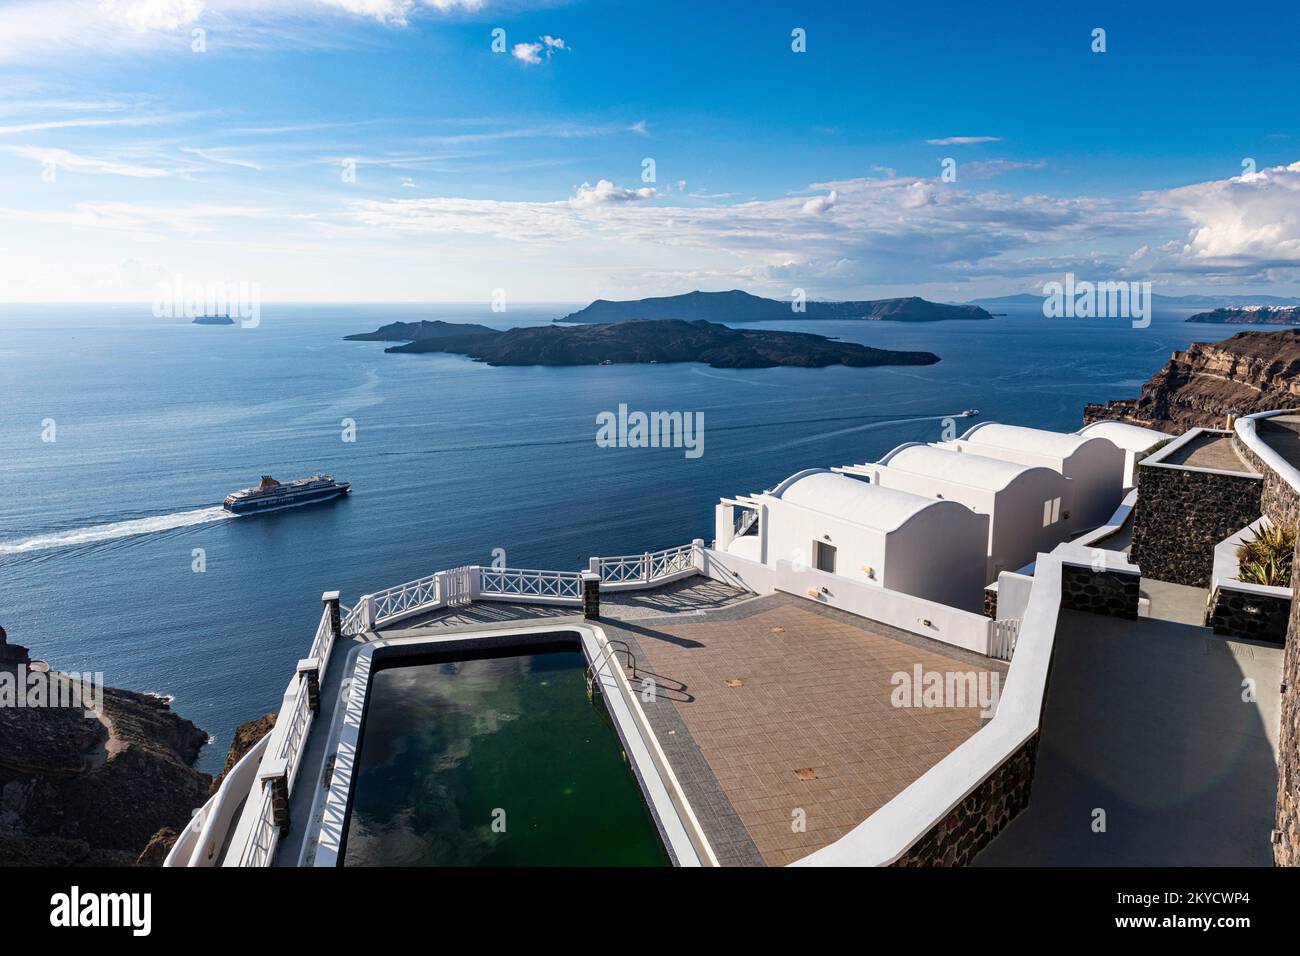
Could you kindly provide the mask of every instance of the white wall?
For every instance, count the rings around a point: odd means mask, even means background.
[[[1044,468],[1036,468],[1020,475],[998,493],[990,533],[990,556],[986,583],[995,581],[1001,571],[1013,571],[1034,561],[1038,552],[1050,552],[1055,545],[1069,538],[1071,522],[1061,519],[1044,526],[1044,504],[1060,499],[1060,513],[1064,514],[1072,504],[1072,482],[1054,471]]]
[[[987,656],[992,621],[985,616],[880,587],[873,584],[846,580],[838,576],[812,570],[798,570],[788,562],[777,562],[774,583],[777,590],[807,598],[852,614]]]
[[[812,567],[814,563],[814,543],[820,541],[836,547],[836,574],[854,580],[883,582],[886,558],[886,537],[881,532],[779,499],[773,499],[767,504],[765,513],[766,549],[764,563],[772,566],[781,561]]]
[[[940,501],[921,511],[887,536],[886,543],[886,560],[883,583],[889,589],[972,611],[980,610],[982,604],[987,558],[989,516],[977,514],[956,501]]]

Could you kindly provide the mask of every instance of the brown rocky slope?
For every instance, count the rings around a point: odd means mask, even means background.
[[[154,696],[106,687],[102,688],[102,714],[87,716],[83,706],[0,707],[0,865],[133,865],[152,841],[154,862],[189,820],[193,809],[207,801],[211,777],[190,766],[208,738],[197,726],[173,712],[167,702]],[[27,649],[9,644],[0,628],[0,669],[9,681],[30,673]]]
[[[1139,397],[1084,406],[1084,424],[1102,420],[1120,420],[1177,434],[1191,427],[1224,427],[1229,416],[1300,405],[1300,330],[1292,329],[1272,332],[1247,331],[1214,343],[1193,343],[1184,351],[1174,352],[1166,366],[1142,386]]]

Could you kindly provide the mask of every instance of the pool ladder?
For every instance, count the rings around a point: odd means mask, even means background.
[[[599,687],[599,665],[613,655],[617,646],[621,646],[622,651],[626,654],[630,676],[635,679],[637,670],[635,658],[626,642],[618,639],[607,639],[587,669],[586,681],[588,697],[592,698]]]

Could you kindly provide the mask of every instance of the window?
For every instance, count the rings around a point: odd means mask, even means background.
[[[814,554],[815,566],[817,570],[834,574],[836,566],[836,547],[817,540],[814,544]]]
[[[1061,498],[1059,497],[1053,499],[1049,499],[1044,502],[1043,523],[1043,528],[1055,523],[1060,520],[1061,502]]]

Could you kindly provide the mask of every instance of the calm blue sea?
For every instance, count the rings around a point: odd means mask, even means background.
[[[1059,429],[1077,429],[1084,402],[1131,396],[1176,348],[1239,330],[1183,324],[1186,312],[1163,314],[1143,331],[1117,320],[1050,320],[1023,306],[994,321],[923,324],[799,322],[784,326],[882,347],[932,350],[942,363],[920,368],[719,371],[696,365],[493,369],[456,356],[382,354],[383,343],[345,343],[341,337],[398,319],[441,318],[507,326],[548,322],[570,306],[514,307],[503,316],[480,306],[264,306],[259,328],[213,327],[153,318],[148,306],[10,306],[0,307],[0,618],[13,640],[62,669],[101,671],[110,685],[174,695],[174,707],[214,736],[199,765],[218,769],[236,724],[272,710],[314,634],[321,591],[339,589],[348,605],[360,594],[455,565],[489,562],[499,547],[512,567],[580,568],[590,555],[636,552],[712,537],[712,508],[718,496],[759,491],[802,467],[871,461],[901,441],[938,439],[943,417],[977,406],[984,418]],[[689,460],[680,449],[614,449],[595,445],[596,415],[624,403],[632,409],[704,412],[705,454]],[[320,470],[354,483],[348,499],[256,517],[230,519],[217,509],[224,495],[267,474],[290,479]],[[356,421],[356,442],[342,441],[344,419]],[[194,572],[194,548],[206,552],[206,571]]]

